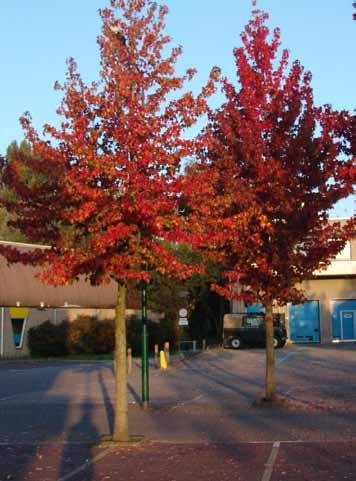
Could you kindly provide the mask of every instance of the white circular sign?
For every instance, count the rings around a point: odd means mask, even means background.
[[[188,314],[187,309],[183,308],[182,307],[179,311],[179,315],[181,318],[185,318],[187,315]]]

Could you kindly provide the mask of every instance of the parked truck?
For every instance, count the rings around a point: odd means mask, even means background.
[[[245,346],[265,346],[266,340],[265,317],[264,313],[254,314],[243,313],[243,314],[224,314],[223,335],[223,342],[224,348],[240,349]],[[274,348],[280,348],[286,344],[287,334],[285,324],[285,318],[284,314],[273,314],[274,334]]]

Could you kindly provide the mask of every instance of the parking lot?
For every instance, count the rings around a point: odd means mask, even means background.
[[[135,361],[129,384],[130,411],[130,433],[144,440],[137,445],[103,448],[97,445],[101,438],[112,431],[114,388],[112,362],[18,362],[0,362],[0,480],[49,481],[121,479],[182,481],[189,480],[239,479],[250,481],[356,479],[356,429],[356,346],[351,344],[328,346],[296,346],[277,350],[277,378],[279,398],[277,405],[256,403],[264,394],[264,351],[260,349],[241,350],[212,350],[177,362],[166,371],[150,369],[150,408],[145,411],[140,408],[140,364]]]

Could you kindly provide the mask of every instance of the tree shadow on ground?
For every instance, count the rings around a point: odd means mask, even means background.
[[[105,426],[102,406],[104,405],[109,433],[112,429],[113,408],[103,375],[104,363],[81,364],[75,363],[47,363],[35,364],[30,368],[22,361],[0,370],[0,384],[4,390],[0,395],[8,394],[8,401],[0,401],[0,478],[17,480],[32,479],[34,472],[38,476],[51,478],[57,479],[59,474],[65,476],[79,465],[92,457],[92,445],[100,439],[100,434],[105,434],[105,428],[98,430],[98,426]],[[93,401],[89,394],[98,388],[91,389],[91,383],[101,387],[99,392],[103,399],[104,403]],[[91,480],[93,475],[92,468],[89,464],[84,479]],[[12,380],[16,376],[21,389]],[[84,387],[84,394],[80,391]],[[14,368],[18,371],[15,375]]]
[[[68,433],[62,456],[59,472],[61,478],[69,479],[70,474],[75,472],[81,466],[84,468],[80,471],[85,473],[84,477],[86,481],[92,481],[94,478],[94,467],[91,462],[93,455],[93,443],[89,441],[79,444],[78,443],[83,432],[85,432],[88,439],[96,440],[99,438],[99,434],[93,422],[93,415],[95,415],[95,406],[88,401],[83,404],[82,414],[78,422],[72,426]]]

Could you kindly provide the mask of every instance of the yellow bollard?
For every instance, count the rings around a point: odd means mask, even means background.
[[[160,368],[163,369],[167,369],[167,363],[164,351],[162,349],[160,352]]]

